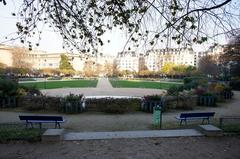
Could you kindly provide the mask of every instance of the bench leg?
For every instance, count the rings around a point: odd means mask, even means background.
[[[60,123],[56,122],[55,125],[55,130],[57,127],[60,128]]]
[[[182,125],[182,121],[184,120],[180,120],[180,127]]]
[[[25,127],[26,128],[28,128],[28,122],[26,122]]]
[[[33,124],[34,123],[26,122],[26,128],[28,128],[29,123],[31,126],[31,128],[33,128]]]
[[[185,125],[187,125],[187,120],[185,118],[184,122],[185,120]]]
[[[42,123],[39,123],[39,126],[41,130],[42,128]]]
[[[220,118],[220,129],[222,129],[223,125],[223,118]]]

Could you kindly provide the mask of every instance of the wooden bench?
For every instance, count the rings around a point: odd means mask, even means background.
[[[215,112],[200,112],[198,113],[181,113],[179,116],[175,117],[177,120],[180,120],[180,126],[181,126],[183,121],[185,122],[185,126],[187,124],[187,120],[189,120],[202,119],[202,124],[204,124],[204,121],[207,120],[208,125],[210,122],[209,118],[214,116]]]
[[[223,116],[219,118],[219,122],[221,123],[219,123],[221,130],[223,127],[223,121],[226,120],[240,120],[240,116]]]
[[[65,121],[65,119],[61,116],[39,116],[35,115],[37,116],[31,115],[20,115],[19,118],[21,121],[25,121],[26,123],[26,128],[27,128],[29,124],[30,124],[33,129],[33,123],[35,123],[39,124],[40,130],[42,127],[42,123],[55,123],[55,128],[58,128],[56,127],[60,128],[60,123],[64,123]]]

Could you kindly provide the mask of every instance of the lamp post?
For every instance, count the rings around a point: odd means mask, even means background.
[[[46,75],[44,73],[44,89],[46,89]]]

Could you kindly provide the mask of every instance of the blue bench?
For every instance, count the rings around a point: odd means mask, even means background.
[[[25,121],[26,123],[26,128],[27,128],[29,124],[30,124],[33,129],[33,124],[35,123],[39,124],[40,130],[42,127],[42,123],[55,123],[55,128],[58,128],[56,127],[60,128],[60,123],[64,123],[65,121],[65,119],[61,116],[39,116],[35,115],[37,116],[31,115],[20,115],[19,118],[21,121]]]
[[[180,126],[181,126],[183,121],[184,121],[186,126],[187,124],[187,120],[189,120],[202,119],[202,124],[204,124],[205,119],[209,125],[210,121],[210,117],[213,117],[215,113],[216,112],[201,112],[199,113],[182,113],[178,116],[174,118],[178,119],[176,120],[180,120]]]

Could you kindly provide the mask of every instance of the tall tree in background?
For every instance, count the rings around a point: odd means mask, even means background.
[[[240,77],[240,33],[236,36],[235,36],[230,40],[225,49],[224,54],[223,53],[220,57],[220,61],[223,66],[228,69],[230,75],[234,77]]]
[[[199,61],[199,62],[198,66],[199,64],[198,70],[202,73],[209,76],[209,75],[213,77],[215,77],[219,75],[220,73],[220,68],[217,63],[217,61],[215,61],[213,57],[208,55],[209,56],[206,56],[202,57]]]
[[[95,62],[90,60],[89,60],[85,62],[83,70],[85,76],[90,77],[95,76]]]
[[[110,39],[104,41],[103,34],[116,29],[125,31],[128,37],[124,49],[128,47],[129,51],[133,45],[137,47],[142,44],[142,46],[152,46],[164,43],[182,44],[201,43],[207,41],[209,37],[215,37],[224,33],[235,34],[236,28],[240,28],[240,1],[238,0],[149,0],[88,0],[73,0],[69,1],[63,0],[24,0],[18,13],[12,13],[13,16],[19,16],[19,22],[15,23],[18,29],[17,37],[11,38],[9,36],[9,40],[19,38],[21,42],[27,44],[31,50],[34,45],[38,46],[40,42],[32,43],[31,38],[34,36],[40,37],[44,25],[51,27],[61,35],[64,42],[64,46],[72,48],[70,46],[83,51],[80,53],[87,53],[91,51],[94,55],[97,48],[105,43],[110,41]],[[5,0],[2,0],[3,4],[7,4]]]
[[[173,69],[175,65],[174,63],[165,63],[163,67],[161,68],[161,72],[165,74],[166,75],[174,74],[173,73]]]
[[[30,69],[32,68],[32,64],[29,62],[30,58],[28,55],[28,50],[27,50],[23,48],[15,47],[14,49],[13,47],[12,54],[12,66],[16,68],[26,68]]]
[[[60,56],[61,58],[59,66],[59,69],[62,70],[73,70],[73,68],[70,62],[69,61],[68,57],[65,55],[63,54]]]

